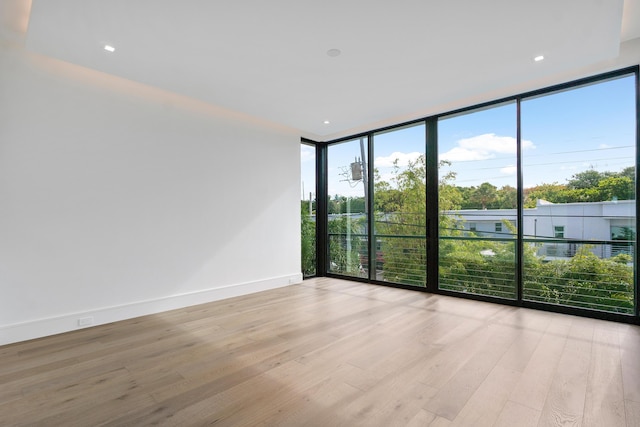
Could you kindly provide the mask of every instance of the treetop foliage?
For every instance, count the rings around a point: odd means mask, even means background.
[[[588,170],[576,173],[564,184],[556,183],[545,183],[524,189],[524,208],[534,208],[539,199],[554,203],[596,202],[616,200],[633,200],[635,195],[635,167],[631,166],[619,172]],[[409,202],[412,198],[419,206],[424,204],[422,194],[426,177],[426,169],[425,156],[423,155],[402,171],[396,166],[390,181],[382,180],[378,171],[374,170],[374,211],[379,212],[396,212],[415,205]],[[439,191],[443,193],[439,199],[440,210],[475,209],[515,209],[517,205],[517,191],[515,187],[506,185],[499,188],[487,181],[477,186],[455,186],[455,172],[449,172],[440,179]],[[352,213],[365,213],[365,197],[348,197],[336,195],[329,200],[329,214]],[[447,161],[441,161],[439,167],[445,167],[451,164]]]

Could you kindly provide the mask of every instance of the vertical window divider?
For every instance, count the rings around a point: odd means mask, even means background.
[[[374,165],[373,133],[369,133],[366,137],[367,145],[367,157],[366,162],[363,158],[363,163],[367,163],[367,171],[366,171],[368,179],[366,193],[367,197],[365,198],[367,221],[367,240],[368,274],[368,280],[375,280],[377,268],[376,259],[376,245],[374,233],[374,204],[373,200],[374,194],[374,183],[375,173],[373,165]]]
[[[426,224],[427,263],[426,270],[426,289],[431,292],[438,291],[439,238],[438,234],[439,214],[439,207],[438,202],[439,198],[438,183],[439,185],[438,165],[439,167],[437,144],[438,144],[437,129],[437,118],[433,117],[425,120],[425,137],[426,145],[425,149],[426,157],[426,196],[425,200]]]
[[[327,178],[328,174],[327,165],[327,157],[328,147],[327,143],[316,143],[316,276],[323,277],[327,275],[329,258],[328,253],[329,249],[328,238],[328,187]]]
[[[638,186],[638,167],[640,164],[640,69],[636,68],[635,71],[635,92],[636,124],[636,143],[635,182],[635,196],[636,206],[635,210],[636,230],[635,245],[633,255],[634,299],[636,323],[640,324],[640,286],[638,280],[638,256],[637,252],[638,246],[638,242],[637,231],[640,230],[639,226],[640,210],[639,198],[640,192]]]
[[[517,230],[516,243],[516,301],[521,303],[523,298],[524,276],[524,240],[523,242],[524,235],[523,210],[524,212],[523,187],[522,158],[521,129],[521,103],[522,97],[516,98],[516,167],[517,175],[516,195],[517,201],[516,206]]]

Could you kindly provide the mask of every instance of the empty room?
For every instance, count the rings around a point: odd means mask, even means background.
[[[212,1],[0,0],[0,426],[93,426],[636,426],[640,425],[640,311],[637,250],[638,208],[637,166],[640,158],[640,0],[435,2],[431,1]]]

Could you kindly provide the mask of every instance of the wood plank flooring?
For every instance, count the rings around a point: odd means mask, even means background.
[[[640,426],[640,327],[319,277],[293,286],[0,347],[0,425],[85,426],[205,425],[228,426],[609,426]]]

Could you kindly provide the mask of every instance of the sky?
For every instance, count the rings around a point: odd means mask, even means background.
[[[544,183],[565,183],[576,173],[591,169],[599,171],[618,171],[635,164],[635,80],[634,75],[523,100],[521,106],[522,171],[525,188]],[[499,188],[505,185],[516,186],[516,103],[511,102],[486,109],[440,119],[438,123],[438,158],[452,162],[450,166],[441,168],[440,175],[450,172],[455,172],[455,186],[476,186],[484,182],[489,182]],[[397,159],[401,169],[425,151],[424,128],[422,124],[374,135],[374,165],[383,179],[388,181],[392,176],[393,160]],[[361,156],[359,139],[329,146],[328,166],[329,195],[364,196],[363,182],[350,180],[349,165]],[[302,179],[307,200],[311,191],[315,192],[314,148],[303,145],[301,151]]]

